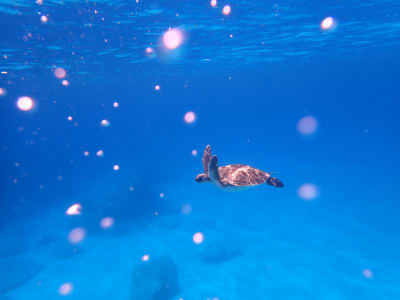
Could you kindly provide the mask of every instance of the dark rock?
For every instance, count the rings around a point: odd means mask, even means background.
[[[170,299],[179,293],[178,275],[175,264],[170,256],[152,257],[152,255],[148,261],[142,261],[133,268],[131,284],[131,300],[168,300]]]

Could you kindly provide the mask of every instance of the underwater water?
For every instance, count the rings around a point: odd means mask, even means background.
[[[392,0],[264,1],[225,0],[209,1],[146,1],[0,0],[0,160],[0,300],[51,299],[191,300],[282,299],[332,300],[355,299],[400,299],[400,194],[398,190],[400,162],[400,2]],[[204,172],[202,157],[207,144],[218,158],[218,165],[243,164],[265,171],[256,181],[261,184],[248,189],[250,171],[227,174],[206,161],[210,180],[200,183],[195,181],[196,176]],[[263,182],[272,175],[284,183],[282,189]],[[231,191],[228,182],[243,189]]]

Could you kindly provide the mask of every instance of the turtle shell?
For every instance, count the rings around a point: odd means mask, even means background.
[[[270,176],[270,174],[261,170],[252,167],[248,165],[236,164],[230,164],[232,165],[223,166],[218,169],[219,175],[221,180],[223,184],[227,185],[238,186],[252,186],[261,184],[266,182]]]

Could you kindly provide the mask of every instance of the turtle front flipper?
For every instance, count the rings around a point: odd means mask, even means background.
[[[205,177],[209,177],[209,165],[211,157],[211,149],[210,145],[207,145],[204,151],[202,159],[203,169],[204,167],[204,174],[207,176]]]
[[[224,186],[220,178],[220,176],[218,170],[218,159],[216,155],[215,155],[211,157],[211,158],[208,165],[209,177],[213,183],[214,182],[217,185],[221,187],[223,187]]]

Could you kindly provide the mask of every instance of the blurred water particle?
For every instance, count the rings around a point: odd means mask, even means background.
[[[79,227],[74,229],[73,229],[69,232],[68,237],[69,242],[73,244],[77,244],[81,242],[85,238],[86,234],[86,232],[83,228]]]
[[[190,204],[186,203],[187,204],[183,204],[181,208],[181,210],[182,214],[187,215],[191,213],[192,212],[192,208]]]
[[[364,277],[370,279],[373,277],[373,274],[371,270],[369,269],[364,269],[363,272],[362,271]]]
[[[297,129],[299,132],[300,133],[304,135],[310,135],[314,133],[317,130],[318,124],[317,120],[312,116],[306,116],[302,118],[301,118],[297,124]]]
[[[316,198],[319,194],[319,191],[317,186],[313,184],[309,183],[304,183],[306,184],[301,185],[298,190],[297,192],[299,197],[303,199],[304,200],[312,200]]]
[[[7,92],[5,88],[0,88],[0,98],[2,96],[6,96]]]
[[[65,69],[61,68],[56,68],[54,71],[55,78],[56,76],[58,79],[62,79],[63,78],[66,76],[66,72]]]
[[[105,156],[104,155],[104,151],[103,150],[99,150],[96,152],[96,156],[101,157]]]
[[[148,47],[145,49],[145,53],[146,57],[151,59],[156,57],[156,53],[154,49],[152,47]]]
[[[101,219],[100,223],[100,227],[104,229],[107,229],[113,226],[114,224],[114,219],[111,217],[106,217],[102,219]]]
[[[111,124],[109,120],[105,119],[103,119],[100,123],[100,125],[103,127],[107,127],[111,125],[109,124]]]
[[[149,261],[150,257],[148,254],[146,254],[142,256],[141,260],[147,262],[145,261]]]
[[[210,3],[210,4],[212,7],[216,7],[217,3],[217,0],[211,0]]]
[[[68,282],[63,284],[59,287],[59,291],[58,289],[60,295],[62,296],[66,296],[72,293],[73,289],[74,288],[72,283]]]

